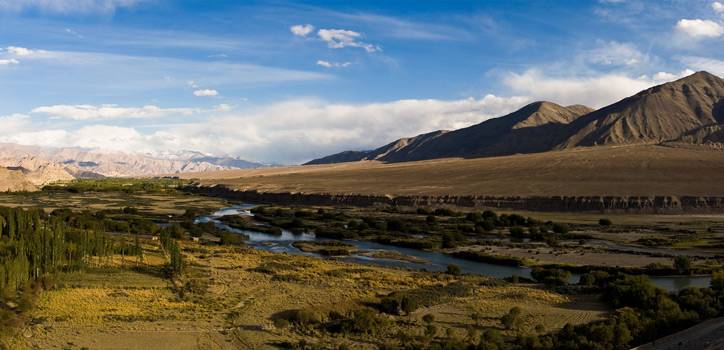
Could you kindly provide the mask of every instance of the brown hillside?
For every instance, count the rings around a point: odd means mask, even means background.
[[[470,127],[454,131],[438,131],[410,138],[401,139],[374,151],[363,159],[368,160],[378,160],[388,162],[399,162],[452,157],[475,158],[477,157],[540,152],[548,150],[556,145],[550,135],[559,133],[564,126],[593,109],[579,105],[565,107],[549,102],[537,102],[528,105],[515,112],[502,117],[491,119]]]
[[[614,144],[659,143],[678,139],[703,127],[724,123],[724,80],[706,72],[699,72],[682,79],[654,87],[582,117],[569,125],[571,136],[556,148],[560,149],[581,146],[610,145]],[[700,139],[688,138],[693,142],[701,142],[705,137]]]
[[[20,170],[10,170],[4,167],[0,167],[0,191],[36,191],[37,187],[32,184],[28,179],[24,173]]]
[[[686,148],[655,145],[635,145],[581,148],[543,153],[472,159],[447,159],[387,164],[376,162],[360,162],[326,165],[227,171],[208,173],[180,174],[186,178],[200,178],[202,185],[224,184],[237,189],[276,192],[326,193],[339,194],[420,195],[556,196],[724,196],[724,184],[721,180],[724,173],[724,151],[694,147]]]

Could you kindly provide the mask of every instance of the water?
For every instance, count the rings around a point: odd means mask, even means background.
[[[357,249],[365,251],[384,250],[399,252],[409,256],[418,257],[428,261],[428,263],[418,263],[374,258],[356,254],[338,259],[363,264],[375,264],[381,266],[401,268],[424,269],[436,271],[444,271],[449,264],[457,264],[463,273],[473,273],[498,278],[503,278],[515,275],[522,277],[530,278],[531,268],[505,266],[467,260],[440,253],[410,248],[398,247],[374,242],[341,240],[341,242],[353,245]],[[253,231],[233,229],[215,219],[225,215],[253,215],[247,210],[257,205],[245,204],[222,209],[210,215],[200,217],[194,222],[214,222],[217,226],[248,235],[247,245],[255,249],[278,253],[284,253],[329,258],[315,253],[303,252],[291,244],[297,241],[324,241],[329,239],[322,238],[306,233],[294,233],[288,230],[282,230],[282,235],[272,235]],[[656,285],[672,291],[677,291],[688,286],[694,286],[705,287],[709,286],[710,277],[650,277],[651,282]],[[577,283],[580,278],[580,274],[572,274],[569,283]],[[635,249],[647,249],[645,248],[625,247]]]

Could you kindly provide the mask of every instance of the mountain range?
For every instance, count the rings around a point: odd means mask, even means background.
[[[544,152],[584,147],[646,144],[663,144],[671,146],[702,145],[712,148],[721,148],[724,141],[724,80],[707,72],[702,71],[676,81],[656,86],[597,110],[581,105],[564,107],[551,102],[534,102],[513,113],[454,131],[441,130],[408,138],[403,138],[371,151],[347,151],[310,161],[306,165],[371,160],[393,163],[445,158],[475,158]]]
[[[69,180],[79,177],[110,177],[199,172],[257,168],[270,166],[269,164],[259,163],[232,156],[210,156],[198,152],[188,151],[159,157],[140,155],[102,153],[75,148],[47,149],[41,147],[22,145],[11,143],[0,143],[0,191],[11,190],[26,190],[31,191],[51,182]]]

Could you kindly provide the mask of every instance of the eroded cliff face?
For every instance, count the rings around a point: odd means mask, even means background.
[[[311,205],[334,206],[342,205],[366,207],[375,206],[409,206],[413,207],[424,206],[453,206],[480,209],[486,208],[518,210],[562,212],[622,213],[643,214],[720,213],[724,213],[724,197],[664,196],[637,197],[593,196],[572,196],[530,197],[508,196],[406,196],[345,194],[277,192],[259,192],[255,190],[235,190],[222,185],[207,186],[192,185],[187,188],[192,192],[231,199],[259,203],[279,203],[301,205]]]

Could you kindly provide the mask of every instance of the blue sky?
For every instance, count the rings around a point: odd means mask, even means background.
[[[360,1],[285,2],[133,0],[0,0],[0,122],[5,126],[0,141],[51,147],[80,147],[99,150],[164,155],[190,150],[292,164],[348,149],[372,149],[401,137],[442,129],[456,129],[506,114],[536,100],[601,107],[641,90],[703,69],[724,77],[724,5],[714,1]]]

